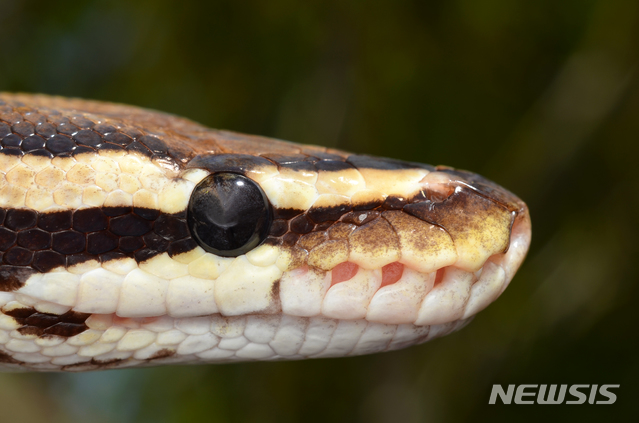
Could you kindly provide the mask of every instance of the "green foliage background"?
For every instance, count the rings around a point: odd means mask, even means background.
[[[79,374],[0,374],[0,421],[41,422],[85,421],[100,422],[309,422],[534,421],[544,418],[598,421],[639,415],[638,304],[638,228],[639,42],[638,2],[629,0],[567,0],[329,1],[259,0],[231,1],[152,0],[80,1],[0,0],[0,90],[50,93],[128,103],[184,115],[209,126],[476,171],[514,191],[530,205],[535,237],[528,259],[506,293],[463,331],[425,345],[397,352],[364,357],[293,362],[162,368]],[[493,383],[622,384],[613,406],[487,406]]]

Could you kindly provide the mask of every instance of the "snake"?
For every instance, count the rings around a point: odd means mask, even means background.
[[[467,171],[353,153],[210,128],[178,116],[128,105],[44,95],[1,93],[0,98],[0,371],[81,371],[161,365],[284,360],[350,356],[395,350],[428,341],[460,329],[504,291],[527,254],[532,234],[528,206],[514,194],[487,179]]]

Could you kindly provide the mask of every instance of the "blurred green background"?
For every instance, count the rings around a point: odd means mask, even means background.
[[[211,126],[365,153],[474,170],[513,190],[531,206],[534,242],[527,260],[506,293],[462,331],[442,339],[403,351],[356,358],[148,369],[79,374],[0,374],[0,422],[84,421],[101,422],[308,422],[537,421],[542,418],[569,418],[585,422],[639,415],[638,304],[637,256],[639,191],[637,166],[639,125],[639,3],[627,0],[295,1],[291,0],[197,1],[181,0],[58,1],[0,0],[0,90],[48,93],[128,103],[175,113]],[[616,404],[571,406],[487,406],[493,383],[621,384]]]

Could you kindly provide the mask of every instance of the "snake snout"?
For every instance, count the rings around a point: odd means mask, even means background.
[[[440,168],[425,176],[420,182],[422,188],[410,197],[388,196],[383,204],[371,210],[354,211],[334,224],[325,238],[316,235],[301,236],[299,244],[308,251],[308,267],[304,267],[303,275],[295,271],[281,279],[280,293],[284,313],[299,316],[318,314],[330,318],[344,320],[364,319],[370,322],[386,324],[407,324],[419,327],[456,324],[465,321],[494,301],[509,283],[524,257],[530,241],[530,223],[526,205],[510,193],[490,181],[470,173]],[[315,303],[311,306],[308,295],[300,295],[309,281],[317,282]],[[344,244],[343,251],[333,248],[340,243]],[[329,235],[334,230],[339,236]]]

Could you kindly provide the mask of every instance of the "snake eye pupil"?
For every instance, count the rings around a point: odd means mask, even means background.
[[[209,175],[196,186],[191,196],[188,208],[187,221],[192,235],[199,245],[207,251],[220,256],[235,257],[245,253],[259,245],[267,236],[271,222],[271,210],[266,196],[260,187],[250,179],[242,175],[228,172],[222,172]]]

